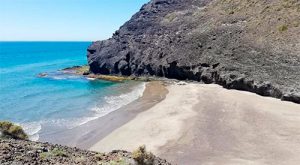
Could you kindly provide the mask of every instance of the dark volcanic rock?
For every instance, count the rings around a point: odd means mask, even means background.
[[[270,96],[293,102],[300,103],[300,1],[286,0],[287,1],[275,0],[226,1],[220,0],[153,0],[145,5],[108,40],[94,42],[88,49],[88,60],[91,72],[100,74],[143,75],[159,76],[184,80],[191,80],[202,81],[206,83],[217,83],[227,88],[251,91],[264,96]]]

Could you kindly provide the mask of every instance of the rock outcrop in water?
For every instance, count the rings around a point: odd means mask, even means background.
[[[100,74],[139,75],[159,76],[184,80],[194,80],[206,83],[216,83],[228,88],[250,91],[265,96],[270,96],[293,102],[300,103],[300,1],[296,0],[250,0],[246,1],[240,0],[153,0],[145,5],[108,40],[94,42],[88,49],[88,60],[91,72]]]

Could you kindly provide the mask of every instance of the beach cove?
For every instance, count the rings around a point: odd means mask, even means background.
[[[3,24],[0,29],[0,165],[18,164],[77,165],[252,165],[300,165],[300,0],[258,0],[254,1],[194,0],[160,0],[118,1],[29,1],[1,1],[0,10],[0,19]]]
[[[142,145],[146,145],[147,149],[157,155],[175,164],[280,164],[284,163],[295,164],[299,163],[300,143],[300,105],[268,97],[263,97],[252,93],[241,91],[225,89],[218,85],[212,84],[206,84],[178,82],[165,82],[156,81],[147,83],[143,96],[137,100],[105,116],[63,133],[48,136],[47,141],[91,150],[101,152],[108,152],[112,150],[125,150],[132,151]]]
[[[300,145],[299,129],[300,121],[300,105],[269,97],[265,97],[245,91],[229,90],[215,84],[204,84],[196,82],[181,82],[176,80],[164,79],[156,81],[145,82],[141,80],[150,80],[152,78],[107,76],[90,74],[91,75],[83,76],[89,71],[89,67],[77,68],[75,75],[72,70],[64,69],[73,65],[85,65],[85,59],[81,57],[85,52],[83,48],[90,43],[53,43],[4,43],[8,51],[13,47],[21,47],[11,52],[2,52],[3,59],[8,62],[0,70],[1,78],[6,79],[1,84],[1,118],[21,124],[32,140],[70,146],[93,151],[108,152],[115,150],[123,150],[132,151],[142,145],[146,145],[147,149],[156,155],[169,161],[174,164],[278,164],[286,163],[295,164],[300,161],[298,157]],[[12,57],[10,53],[29,57],[33,60],[21,59],[15,63],[10,63]],[[66,49],[66,51],[57,50],[57,46]],[[46,52],[41,46],[47,46]],[[79,55],[70,58],[73,53]],[[104,81],[113,79],[117,82]],[[69,50],[75,50],[68,53]],[[132,81],[136,79],[140,81]]]

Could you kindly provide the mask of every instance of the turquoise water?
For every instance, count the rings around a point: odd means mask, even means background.
[[[86,64],[86,52],[89,42],[0,42],[0,120],[8,120],[18,123],[24,127],[27,133],[31,135],[32,140],[37,140],[40,133],[47,132],[48,129],[60,131],[70,129],[102,116],[127,104],[141,96],[144,88],[144,84],[131,82],[132,83],[115,83],[97,80],[89,80],[80,76],[64,74],[58,70],[67,67]],[[36,77],[38,73],[47,72],[49,75],[43,78]]]

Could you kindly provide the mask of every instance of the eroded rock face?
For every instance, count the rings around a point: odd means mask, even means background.
[[[283,2],[279,0],[270,1],[266,0],[236,1],[208,0],[153,0],[145,5],[108,40],[94,42],[88,49],[88,60],[91,72],[103,74],[142,75],[158,76],[183,80],[191,80],[202,81],[206,83],[217,83],[227,88],[251,91],[266,96],[270,96],[300,103],[300,2],[289,0]]]

